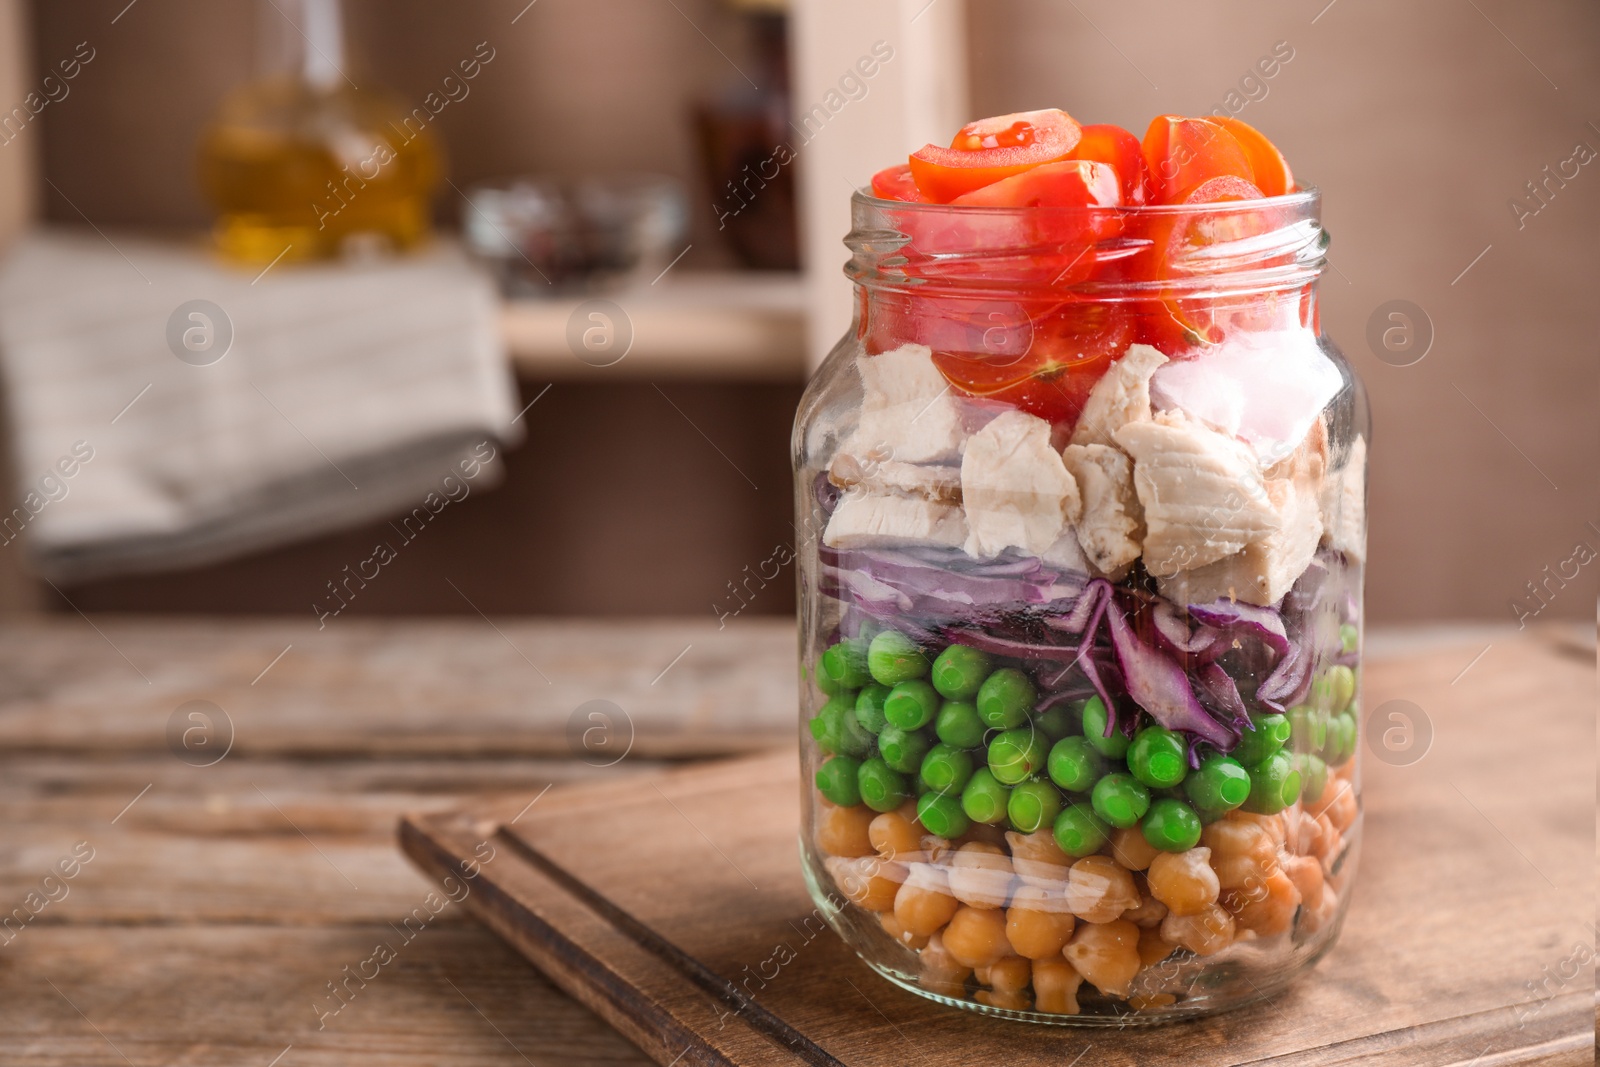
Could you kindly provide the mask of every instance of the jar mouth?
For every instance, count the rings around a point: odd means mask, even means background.
[[[863,188],[852,196],[853,229],[845,240],[852,253],[845,274],[868,288],[976,295],[1018,291],[1082,294],[1101,300],[1280,292],[1314,283],[1326,265],[1327,234],[1320,222],[1321,192],[1313,186],[1280,196],[1218,203],[1103,207],[1006,207],[902,202],[880,199]]]

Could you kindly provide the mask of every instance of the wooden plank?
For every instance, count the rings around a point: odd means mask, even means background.
[[[795,634],[793,621],[745,617],[719,624],[713,619],[636,622],[496,620],[384,621],[337,619],[320,632],[312,619],[221,625],[211,620],[96,619],[94,628],[76,616],[0,627],[0,751],[73,753],[165,751],[168,719],[181,703],[200,698],[221,706],[235,726],[235,754],[321,757],[343,754],[363,758],[486,754],[599,758],[581,748],[583,729],[569,730],[582,704],[607,700],[620,708],[615,743],[638,756],[677,758],[760,749],[796,732]]]
[[[501,837],[522,842],[511,863],[484,874],[497,889],[492,923],[542,964],[553,937],[565,944],[560,980],[582,997],[587,974],[625,975],[654,1013],[685,982],[732,999],[780,943],[789,945],[794,959],[743,997],[742,1019],[792,1051],[791,1062],[1060,1063],[1092,1047],[1097,1062],[1131,1063],[1570,1063],[1593,1060],[1593,964],[1571,979],[1538,985],[1593,941],[1593,668],[1548,642],[1526,638],[1501,641],[1463,673],[1478,647],[1460,646],[1366,667],[1366,707],[1411,699],[1433,723],[1433,748],[1409,767],[1362,756],[1367,777],[1364,859],[1341,942],[1310,974],[1264,1005],[1172,1027],[1074,1032],[1009,1024],[939,1007],[878,980],[830,934],[806,938],[812,905],[801,884],[793,835],[799,786],[793,756],[784,755],[674,771],[648,781],[555,790]],[[719,1028],[716,1004],[676,1004],[670,1021],[694,1029],[708,1062],[761,1062]],[[403,843],[423,868],[438,870],[453,847],[435,816],[409,820]],[[621,1027],[640,1027],[627,997],[590,993],[587,1002]],[[551,881],[588,908],[574,915],[548,905]],[[473,810],[474,824],[494,823],[515,807]],[[659,1063],[670,1062],[665,1046],[645,1045]],[[654,956],[651,968],[636,968],[640,948]]]
[[[0,981],[0,1058],[13,1067],[124,1067],[151,1064],[248,1064],[257,1067],[346,1067],[354,1063],[396,1067],[565,1065],[642,1065],[650,1061],[601,1020],[576,1005],[492,934],[476,925],[411,927],[409,942],[387,923],[324,927],[227,926],[33,929],[0,951],[4,974]],[[365,965],[379,944],[391,945],[395,958],[378,966]],[[327,983],[344,983],[352,971],[360,973],[335,999]]]

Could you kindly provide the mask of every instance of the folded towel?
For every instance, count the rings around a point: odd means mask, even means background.
[[[22,533],[37,571],[58,583],[199,565],[411,510],[452,477],[495,480],[481,461],[516,440],[514,388],[498,330],[498,300],[491,283],[452,246],[442,244],[410,258],[359,265],[276,265],[259,274],[219,264],[207,251],[129,238],[43,231],[20,238],[0,270],[0,373],[4,374],[17,479],[14,498],[0,507],[0,544],[11,545]]]

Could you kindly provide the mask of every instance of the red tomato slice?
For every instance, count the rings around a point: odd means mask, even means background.
[[[979,334],[986,342],[998,329],[1000,341],[997,351],[981,351],[970,345],[966,351],[934,350],[933,359],[948,381],[966,394],[1011,405],[1054,423],[1071,425],[1077,419],[1095,382],[1134,339],[1133,323],[1128,313],[1116,304],[1074,297],[1032,317],[1021,330],[1002,322]],[[1019,352],[1008,350],[1008,342],[1025,349]]]
[[[883,199],[905,202],[921,202],[922,198],[915,184],[908,164],[898,164],[884,169],[874,174],[871,180],[871,188],[874,196]]]
[[[957,197],[951,201],[951,205],[1002,207],[1114,207],[1123,203],[1118,174],[1111,165],[1077,159],[1040,165]]]
[[[1081,127],[1063,111],[1052,109],[993,117],[963,126],[948,149],[930,143],[911,156],[909,163],[915,182],[925,199],[946,204],[957,197],[1039,165],[1065,159],[1079,141]]]
[[[1290,168],[1284,157],[1272,142],[1256,129],[1233,117],[1219,117],[1215,121],[1232,135],[1241,147],[1250,163],[1254,176],[1254,183],[1266,197],[1282,195],[1294,190],[1295,184]]]
[[[1083,126],[1081,137],[1070,158],[1108,164],[1114,168],[1120,180],[1123,204],[1140,205],[1149,201],[1149,179],[1140,142],[1132,133],[1116,125],[1097,124]]]
[[[1244,150],[1232,134],[1214,121],[1162,114],[1152,121],[1143,139],[1142,151],[1155,195],[1154,202],[1164,204],[1184,203],[1191,192],[1210,178],[1230,175],[1251,182],[1255,173]]]

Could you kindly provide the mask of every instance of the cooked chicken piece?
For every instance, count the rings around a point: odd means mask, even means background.
[[[1321,499],[1321,510],[1324,529],[1323,542],[1359,562],[1364,561],[1366,544],[1365,495],[1366,446],[1364,438],[1358,437],[1352,442],[1346,463],[1329,475],[1324,484]]]
[[[1093,574],[1093,569],[1081,546],[1077,530],[1072,526],[1065,526],[1055,542],[1040,555],[1041,560],[1048,565],[1067,571],[1077,572],[1081,574]]]
[[[1278,517],[1278,528],[1227,558],[1157,580],[1162,594],[1177,603],[1201,603],[1224,597],[1266,607],[1279,601],[1310,564],[1323,533],[1321,504],[1327,455],[1326,425],[1319,418],[1299,446],[1288,456],[1266,471],[1265,491]]]
[[[1170,577],[1231,555],[1277,530],[1283,522],[1267,491],[1253,453],[1245,444],[1190,420],[1178,410],[1157,413],[1151,420],[1128,423],[1116,432],[1115,440],[1134,460],[1134,484],[1147,527],[1142,549],[1146,568],[1157,577]]]
[[[1105,373],[1093,386],[1072,436],[1071,444],[1112,444],[1117,430],[1131,422],[1144,421],[1151,419],[1150,380],[1156,369],[1168,362],[1167,357],[1150,345],[1134,344]]]
[[[1143,512],[1134,488],[1132,463],[1126,455],[1111,446],[1097,444],[1081,445],[1075,444],[1067,447],[1063,455],[1064,462],[1077,484],[1083,501],[1082,517],[1077,526],[1077,538],[1084,552],[1097,570],[1114,581],[1124,578],[1141,552],[1141,543],[1145,535]]]
[[[1056,541],[1065,525],[1075,522],[1081,509],[1077,486],[1051,443],[1051,425],[1041,418],[1016,410],[998,416],[968,440],[961,468],[961,486],[968,530],[965,551],[976,558],[992,558],[1008,547],[1019,548],[1029,555],[1039,556]]]
[[[838,487],[877,493],[896,493],[913,495],[948,504],[960,504],[960,468],[953,465],[913,464],[891,459],[878,460],[870,456],[864,458],[841,451],[829,467],[829,480]]]
[[[966,435],[950,385],[932,362],[930,349],[925,345],[909,344],[888,352],[858,358],[857,367],[863,382],[864,394],[858,427],[843,450],[853,455],[889,458],[906,463],[956,463]]]
[[[829,546],[842,549],[888,547],[912,543],[959,547],[966,538],[966,529],[960,508],[918,497],[851,491],[841,497],[825,530],[823,540]]]

